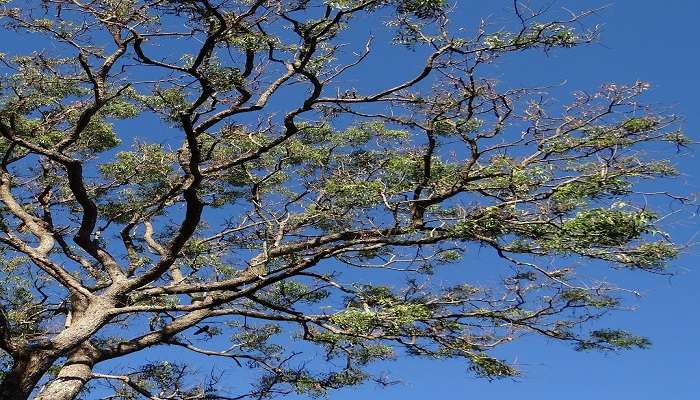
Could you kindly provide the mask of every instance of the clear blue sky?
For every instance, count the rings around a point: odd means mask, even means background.
[[[463,362],[439,362],[404,358],[375,368],[405,382],[385,389],[372,384],[331,394],[332,400],[343,400],[371,398],[412,400],[417,399],[464,398],[561,400],[595,399],[660,399],[689,400],[698,398],[700,365],[700,289],[699,249],[695,246],[690,248],[671,268],[678,275],[671,278],[640,273],[610,272],[608,278],[622,286],[640,289],[646,295],[636,303],[638,309],[631,313],[617,313],[603,323],[617,327],[623,327],[650,338],[655,345],[649,350],[617,354],[579,353],[560,343],[550,343],[537,338],[525,339],[502,350],[499,355],[508,360],[516,361],[525,369],[522,379],[488,382],[469,375]],[[562,94],[579,89],[594,90],[602,83],[611,82],[629,83],[638,80],[650,81],[654,88],[646,100],[667,106],[686,117],[683,127],[693,139],[700,140],[700,115],[697,111],[700,88],[700,45],[698,41],[698,21],[700,2],[692,0],[618,0],[607,4],[605,0],[557,0],[555,6],[577,9],[610,5],[587,23],[602,24],[603,32],[599,42],[589,46],[545,55],[540,52],[511,56],[502,60],[491,76],[509,86],[528,85],[533,86],[566,83],[559,90]],[[398,68],[411,74],[412,53],[398,52],[402,58],[390,59],[391,53],[376,54],[369,61],[374,68],[372,74],[357,82],[357,86],[369,87],[393,78]],[[494,20],[505,19],[512,0],[457,0],[460,4],[456,19],[471,23],[490,14]],[[700,192],[700,161],[693,149],[676,161],[685,174],[675,184],[679,192]],[[683,221],[676,221],[671,228],[679,242],[692,242],[698,230],[700,219],[689,217]],[[27,51],[16,43],[2,43],[0,51]],[[158,350],[142,356],[148,359],[157,355]],[[228,378],[236,379],[235,370]]]
[[[619,354],[578,353],[565,346],[536,339],[521,341],[501,353],[505,359],[519,361],[526,372],[521,379],[490,382],[471,377],[459,362],[439,362],[411,359],[383,366],[394,377],[403,379],[405,383],[385,389],[370,385],[363,388],[348,390],[331,397],[335,400],[370,398],[413,400],[417,399],[464,398],[561,400],[596,399],[662,399],[687,400],[699,398],[700,388],[700,273],[698,247],[694,245],[674,265],[675,277],[667,278],[645,274],[611,272],[608,277],[623,286],[640,288],[645,296],[636,303],[639,308],[635,312],[615,314],[603,322],[618,327],[626,327],[651,339],[654,346],[649,350],[627,352]],[[700,140],[700,115],[698,111],[700,88],[700,45],[697,40],[700,2],[689,0],[654,1],[650,0],[584,1],[555,1],[555,7],[563,6],[573,10],[610,5],[587,23],[602,24],[603,32],[599,42],[587,47],[555,52],[549,56],[534,53],[523,57],[516,55],[503,60],[493,75],[506,85],[533,85],[556,84],[566,81],[561,93],[579,89],[592,90],[606,82],[630,83],[636,80],[648,81],[654,84],[647,101],[671,107],[673,111],[685,116],[684,130],[695,140]],[[508,0],[471,1],[459,1],[459,18],[471,21],[480,16],[491,15],[493,19],[503,18],[512,2]],[[675,160],[686,174],[675,183],[680,191],[697,192],[700,187],[700,160],[695,149]],[[678,240],[691,242],[698,231],[700,219],[690,217],[669,227]],[[378,80],[386,76],[387,70],[376,70]],[[405,62],[395,60],[397,67]]]

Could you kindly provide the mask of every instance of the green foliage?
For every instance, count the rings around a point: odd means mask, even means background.
[[[336,204],[341,207],[353,206],[360,207],[365,207],[373,205],[381,201],[379,196],[382,192],[383,188],[379,180],[372,181],[360,180],[354,181],[350,178],[346,177],[335,177],[327,180],[323,187],[325,192],[329,194],[334,199]]]
[[[255,32],[251,32],[241,33],[238,32],[232,33],[226,36],[226,45],[238,47],[245,50],[262,51],[268,49],[271,44],[274,46],[279,46],[279,39],[273,36],[270,36]]]
[[[629,193],[631,186],[630,182],[620,177],[611,177],[597,175],[581,180],[564,184],[558,187],[552,196],[552,199],[558,211],[569,211],[587,205],[590,200],[599,198],[621,196]]]
[[[92,152],[102,152],[116,147],[122,142],[115,133],[112,125],[102,120],[92,119],[85,128],[81,137],[77,144],[78,148],[84,148]]]
[[[447,4],[445,0],[384,0],[379,2],[379,5],[388,4],[395,6],[398,12],[404,14],[410,14],[420,18],[428,18],[433,17],[439,14]],[[325,2],[334,7],[342,9],[347,9],[362,4],[362,0],[326,0]]]
[[[273,303],[285,306],[291,306],[295,304],[313,304],[318,303],[326,299],[330,296],[330,292],[326,290],[314,288],[304,283],[293,281],[283,281],[271,287],[266,294],[266,298]]]
[[[402,13],[410,13],[422,18],[434,16],[441,11],[446,4],[446,0],[399,0],[397,6],[398,11]]]
[[[652,343],[646,338],[636,336],[624,331],[618,330],[598,330],[591,332],[589,339],[580,342],[577,346],[577,350],[618,350],[638,348],[643,349],[648,348]]]
[[[600,254],[601,258],[627,266],[635,268],[654,270],[663,270],[670,259],[675,259],[679,254],[679,247],[671,243],[664,241],[659,241],[655,242],[643,243],[616,253]]]
[[[117,98],[108,102],[99,111],[102,116],[118,119],[126,119],[133,118],[140,114],[142,110],[136,105],[131,102],[121,98]]]
[[[353,352],[352,356],[359,365],[366,365],[374,361],[391,359],[395,357],[395,354],[393,350],[390,346],[382,344],[365,344],[367,345],[354,346],[351,348]]]
[[[377,314],[374,312],[355,309],[348,309],[331,317],[331,321],[342,328],[354,333],[363,334],[370,333],[373,328],[376,327],[379,322],[377,319]]]
[[[478,239],[479,237],[496,238],[503,235],[508,232],[508,227],[505,222],[509,214],[506,210],[490,209],[485,209],[481,215],[475,216],[458,222],[451,227],[452,233],[457,237],[462,239],[471,240]]]
[[[177,88],[155,88],[153,95],[144,95],[138,94],[134,95],[135,100],[139,102],[140,105],[148,109],[161,114],[165,117],[166,120],[173,122],[177,122],[177,116],[187,107],[188,103],[185,92],[181,89]]]
[[[450,16],[452,4],[442,0],[162,1],[100,0],[64,7],[63,1],[28,1],[26,7],[0,9],[5,28],[48,41],[43,52],[0,56],[0,150],[3,154],[0,205],[0,324],[0,349],[17,348],[43,362],[35,382],[49,381],[74,350],[95,364],[163,345],[144,366],[130,365],[114,383],[114,398],[270,398],[278,393],[322,397],[334,390],[375,380],[373,363],[404,356],[460,360],[472,374],[490,379],[519,376],[517,367],[495,356],[495,349],[527,333],[574,344],[580,351],[648,348],[649,341],[626,332],[592,327],[602,314],[623,309],[625,296],[614,286],[576,273],[578,266],[600,261],[615,267],[662,272],[681,250],[662,229],[668,219],[653,210],[662,194],[686,205],[691,201],[666,189],[650,192],[651,181],[680,175],[661,145],[677,151],[692,142],[678,128],[678,117],[659,113],[642,102],[648,83],[607,84],[595,92],[576,92],[571,103],[559,108],[541,89],[503,88],[488,73],[502,56],[532,49],[568,48],[593,40],[597,32],[583,30],[576,14],[547,23],[543,15],[519,6],[515,32],[483,24],[472,30]],[[218,378],[171,361],[173,347],[253,370],[240,375],[254,380],[250,393],[218,393]],[[365,57],[376,57],[374,40],[388,37],[428,58],[395,73],[397,82],[366,80]],[[371,40],[353,43],[359,18],[380,32]],[[503,277],[479,288],[471,270],[488,267],[490,276]],[[120,141],[132,133],[144,137],[130,147]],[[479,263],[482,253],[499,257],[497,262]],[[70,331],[85,334],[71,343]],[[159,120],[165,129],[150,129]]]
[[[452,120],[444,119],[435,122],[433,128],[437,134],[442,135],[464,134],[477,132],[483,125],[483,121],[476,118],[471,118],[467,120],[461,119]]]
[[[514,377],[519,375],[518,371],[503,361],[493,358],[483,354],[476,354],[469,357],[471,364],[469,369],[479,376],[490,378],[501,378]]]
[[[117,153],[115,162],[102,164],[100,167],[102,174],[107,178],[126,184],[136,184],[152,186],[158,186],[167,184],[174,175],[172,164],[175,159],[175,154],[167,151],[161,146],[153,144],[143,144],[137,146],[135,151],[125,151]]]
[[[367,374],[359,370],[350,368],[347,368],[340,371],[331,373],[316,377],[294,371],[288,371],[282,378],[292,383],[296,393],[305,395],[316,398],[319,397],[325,397],[329,389],[337,389],[345,387],[358,385],[364,382],[368,378]]]
[[[570,289],[564,291],[561,295],[562,299],[573,304],[590,306],[598,308],[611,308],[619,305],[619,300],[605,295],[600,295],[584,289]]]
[[[330,317],[330,321],[345,331],[352,335],[367,336],[371,335],[378,329],[385,333],[396,333],[413,331],[417,322],[431,318],[433,314],[430,308],[424,304],[408,302],[404,302],[390,294],[386,288],[371,288],[369,296],[367,292],[361,295],[361,300],[350,302],[351,307]],[[355,308],[361,305],[366,308]]]
[[[3,311],[2,317],[6,320],[8,330],[7,334],[12,335],[19,343],[26,343],[37,335],[43,334],[45,330],[41,323],[40,315],[36,312],[42,308],[32,292],[32,282],[26,279],[21,275],[19,270],[11,270],[1,275],[3,285],[0,285],[0,305]],[[12,262],[9,264],[16,264]]]
[[[215,64],[210,64],[204,73],[215,90],[220,91],[228,91],[234,89],[237,85],[241,85],[243,83],[243,79],[238,68],[234,67],[225,67]]]
[[[246,327],[232,337],[232,341],[238,344],[242,350],[246,350],[260,352],[267,355],[273,355],[279,353],[283,347],[269,342],[273,337],[281,332],[280,326],[271,324],[266,324],[266,325],[255,327]]]
[[[493,51],[502,51],[512,49],[522,49],[540,46],[547,48],[556,47],[570,48],[576,45],[585,39],[579,36],[572,27],[560,24],[534,24],[526,29],[517,33],[502,31],[486,36],[483,42],[485,47]]]
[[[626,121],[622,125],[622,129],[630,133],[638,133],[653,130],[658,124],[658,122],[651,118],[645,117],[640,118],[632,118]]]
[[[177,388],[182,375],[183,367],[172,362],[164,361],[165,362],[145,364],[134,377],[135,380],[139,386],[149,389],[158,389],[166,392],[169,392]]]
[[[563,222],[552,238],[545,244],[556,249],[567,250],[584,249],[599,246],[620,246],[640,237],[642,234],[650,232],[655,215],[651,212],[646,211],[634,212],[612,209],[595,208],[577,213],[576,217]]]

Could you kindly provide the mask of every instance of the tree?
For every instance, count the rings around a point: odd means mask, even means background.
[[[660,150],[688,144],[674,117],[641,103],[649,84],[605,85],[596,93],[576,92],[570,105],[556,106],[542,89],[502,89],[488,77],[488,66],[507,54],[572,47],[593,41],[598,32],[580,27],[588,12],[557,17],[514,2],[513,23],[497,30],[484,23],[469,35],[450,19],[450,3],[441,0],[37,0],[18,2],[2,0],[3,34],[46,40],[45,49],[3,57],[0,85],[0,176],[2,276],[0,299],[1,399],[74,399],[97,383],[113,389],[112,399],[196,399],[265,398],[294,392],[314,396],[374,379],[371,363],[402,356],[463,359],[474,374],[489,378],[516,376],[518,368],[492,355],[492,349],[528,333],[572,344],[579,350],[646,348],[650,341],[624,331],[601,328],[594,320],[611,310],[620,309],[629,293],[604,282],[589,282],[574,275],[579,262],[601,262],[612,267],[661,273],[681,249],[658,226],[659,215],[646,202],[652,196],[677,196],[665,191],[644,194],[644,181],[677,174]],[[372,74],[363,68],[377,44],[356,28],[365,17],[387,22],[380,37],[394,36],[390,44],[426,56],[422,65],[406,65],[407,80],[367,90],[342,82],[347,74]],[[481,249],[495,253],[508,268],[499,286],[477,287],[467,272],[452,271],[453,285],[431,284],[430,275],[459,262],[463,255]],[[252,369],[256,377],[250,388],[234,394],[216,377],[177,361],[179,352],[224,359],[232,366]],[[144,360],[138,353],[157,346],[168,349],[160,360]],[[158,119],[158,130],[132,142],[134,131]],[[128,362],[129,370],[109,371],[110,359]],[[305,354],[320,354],[312,363]]]

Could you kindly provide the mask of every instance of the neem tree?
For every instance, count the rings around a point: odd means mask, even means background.
[[[470,31],[452,25],[445,0],[54,0],[0,1],[5,36],[29,38],[26,55],[3,55],[0,85],[0,175],[2,276],[0,321],[1,399],[73,399],[97,384],[113,389],[112,399],[199,399],[260,398],[297,392],[314,396],[374,379],[367,366],[397,356],[463,359],[473,373],[486,377],[517,376],[517,368],[490,355],[493,348],[528,333],[570,343],[579,349],[619,349],[648,346],[645,338],[588,324],[608,310],[618,308],[626,292],[574,276],[574,266],[598,260],[631,270],[660,271],[679,250],[660,230],[638,187],[645,180],[677,174],[669,163],[651,156],[670,143],[669,151],[688,142],[676,127],[677,117],[656,112],[637,101],[648,84],[607,85],[594,93],[576,93],[570,105],[554,107],[541,90],[500,89],[480,71],[503,55],[534,49],[568,48],[595,39],[596,30],[585,32],[578,22],[587,12],[544,21],[542,14],[515,2],[512,29],[492,30],[485,24]],[[363,71],[374,47],[404,46],[423,62],[406,66],[407,80],[368,90],[343,83],[343,77]],[[477,288],[466,269],[454,265],[447,275],[453,284],[435,284],[429,277],[436,271],[481,248],[502,262],[477,268],[499,269],[500,284]],[[224,358],[226,368],[251,368],[256,379],[249,386],[224,384],[208,371],[191,370],[180,359],[184,355]],[[372,28],[394,37],[394,43],[375,43],[357,29],[366,18],[389,22]],[[157,346],[174,350],[143,358],[138,352]],[[159,132],[140,132],[149,119],[161,121]],[[108,361],[120,358],[130,368],[113,371]]]

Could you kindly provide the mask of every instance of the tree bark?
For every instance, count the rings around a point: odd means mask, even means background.
[[[60,357],[67,356],[68,360],[61,368],[57,377],[44,386],[36,395],[35,400],[71,400],[75,398],[91,377],[93,367],[97,358],[97,350],[87,341],[81,343],[92,335],[105,321],[107,317],[103,310],[105,305],[89,305],[84,297],[72,296],[71,302],[73,315],[72,322],[63,332],[54,338],[51,347],[42,349],[32,348],[14,355],[14,364],[12,369],[0,384],[0,400],[24,400],[28,399],[42,378]]]
[[[97,354],[94,348],[89,344],[85,344],[76,349],[69,357],[68,360],[60,370],[56,378],[47,384],[38,394],[34,400],[72,400],[76,398],[80,392],[90,379]]]
[[[49,369],[57,357],[47,352],[34,352],[32,353],[16,355],[13,367],[0,384],[0,400],[27,400],[39,381]]]

